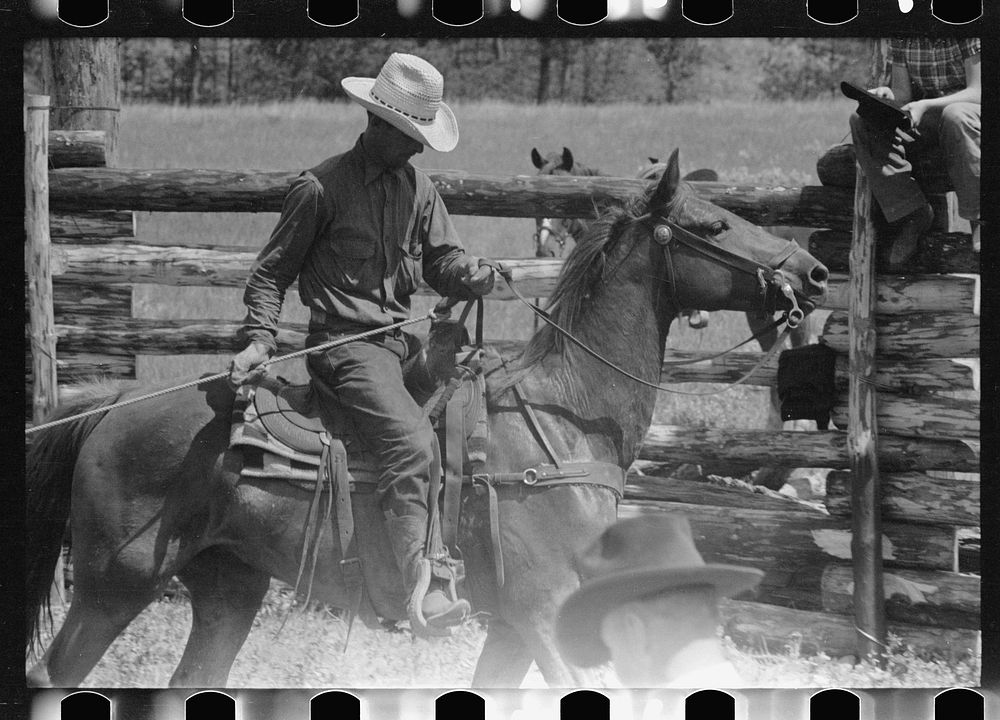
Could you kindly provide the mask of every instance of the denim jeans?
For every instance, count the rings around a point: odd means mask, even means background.
[[[850,121],[857,160],[869,181],[872,192],[888,222],[894,222],[919,209],[927,202],[913,171],[922,156],[936,154],[942,157],[950,182],[956,193],[961,218],[978,219],[980,214],[981,104],[960,102],[949,105],[942,110],[930,110],[924,113],[918,126],[919,136],[914,142],[903,142],[891,132],[878,131],[854,113]]]
[[[375,493],[382,510],[400,516],[426,516],[432,454],[433,431],[430,422],[404,385],[402,365],[420,346],[416,339],[406,333],[398,331],[369,339],[356,341],[308,356],[307,367],[319,399],[324,417],[336,413],[346,416],[353,425],[358,438],[381,468]],[[306,345],[314,347],[338,336],[320,332],[309,336]]]

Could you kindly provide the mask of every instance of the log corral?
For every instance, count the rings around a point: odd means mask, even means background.
[[[731,601],[722,606],[727,633],[750,648],[793,648],[837,656],[872,651],[858,644],[858,597],[880,633],[880,611],[887,629],[922,652],[963,654],[976,647],[979,579],[960,573],[956,530],[980,525],[978,480],[940,480],[935,471],[979,473],[979,401],[972,398],[979,391],[979,256],[972,252],[968,234],[933,230],[921,257],[901,274],[883,273],[868,247],[850,247],[859,226],[873,232],[865,198],[857,199],[853,148],[838,146],[818,163],[822,186],[794,188],[691,183],[696,193],[758,224],[813,228],[807,248],[832,270],[821,341],[836,351],[834,427],[808,432],[652,426],[639,457],[654,464],[688,464],[737,468],[815,468],[826,473],[825,508],[749,489],[630,473],[620,517],[671,511],[687,515],[706,561],[752,565],[767,574],[753,602]],[[136,227],[135,212],[278,212],[293,171],[116,169],[105,132],[57,130],[41,135],[36,127],[30,140],[39,153],[48,142],[48,177],[34,180],[31,213],[48,213],[47,233],[27,250],[26,309],[32,319],[25,334],[37,348],[48,334],[57,338],[54,355],[58,386],[36,352],[27,364],[38,407],[47,393],[71,393],[70,383],[88,376],[134,378],[136,355],[227,354],[234,353],[238,318],[146,319],[132,317],[133,286],[235,287],[243,285],[254,251],[210,242],[172,246],[150,244]],[[592,217],[595,207],[622,202],[646,190],[648,183],[634,178],[551,176],[490,176],[450,170],[429,173],[451,213],[501,217]],[[669,351],[660,384],[736,382],[760,361],[761,354],[744,349],[716,359],[697,351]],[[549,297],[563,265],[559,259],[502,258],[523,296]],[[277,335],[280,354],[302,349],[306,327],[285,322]],[[752,385],[775,387],[779,359],[775,355],[748,379]],[[523,343],[501,339],[489,342],[503,353],[517,354]],[[510,300],[514,294],[499,282],[490,300]]]

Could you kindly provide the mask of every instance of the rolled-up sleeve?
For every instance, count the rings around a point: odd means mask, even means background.
[[[424,204],[424,211],[420,219],[423,250],[423,276],[427,283],[442,296],[456,297],[462,299],[471,299],[476,296],[460,280],[477,267],[479,259],[465,252],[443,201],[432,187]]]
[[[963,38],[958,41],[961,54],[963,59],[976,56],[981,54],[981,38]]]
[[[322,186],[312,174],[304,174],[294,180],[284,200],[280,218],[267,244],[256,258],[246,285],[243,299],[248,311],[238,337],[245,343],[257,340],[268,345],[272,352],[276,349],[277,326],[286,290],[296,279],[317,235],[318,230],[328,221],[329,210],[324,200]]]

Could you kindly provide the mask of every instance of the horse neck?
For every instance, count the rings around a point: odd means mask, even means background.
[[[636,249],[616,272],[628,282],[618,282],[614,279],[594,296],[586,311],[578,316],[570,330],[581,342],[615,366],[649,383],[658,383],[667,335],[675,313],[669,302],[662,298],[656,271],[649,268],[647,258]],[[584,418],[601,418],[617,424],[621,439],[620,461],[630,465],[649,427],[657,396],[656,389],[637,382],[592,357],[570,340],[564,340],[562,353],[553,355],[550,362],[544,363],[545,381],[559,397],[553,399],[566,405]]]

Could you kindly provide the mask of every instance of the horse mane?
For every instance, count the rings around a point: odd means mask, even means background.
[[[550,298],[546,311],[553,323],[571,332],[578,320],[586,311],[590,298],[607,279],[610,270],[609,261],[615,254],[630,224],[645,214],[653,188],[649,188],[643,194],[608,209],[596,220],[590,223],[586,233],[576,244],[565,261],[555,288]],[[507,377],[497,381],[495,392],[500,393],[511,386],[552,353],[562,353],[567,342],[563,335],[546,323],[542,325],[527,343],[521,355],[509,369]]]

